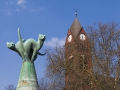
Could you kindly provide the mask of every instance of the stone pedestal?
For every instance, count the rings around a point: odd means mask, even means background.
[[[32,62],[28,60],[27,60],[23,62],[22,65],[22,66],[19,79],[17,87],[17,90],[38,90],[38,83],[35,69],[34,62]]]

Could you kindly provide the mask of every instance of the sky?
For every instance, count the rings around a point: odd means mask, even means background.
[[[12,84],[16,87],[17,86],[21,68],[22,62],[22,60],[20,56],[15,52],[7,48],[6,43],[7,42],[12,42],[17,43],[18,39],[18,35],[17,31],[18,27],[21,27],[20,31],[23,39],[33,38],[33,39],[37,40],[38,38],[38,34],[44,34],[46,35],[46,39],[44,44],[41,50],[39,51],[44,54],[44,50],[50,47],[54,47],[57,43],[61,46],[63,46],[65,42],[66,35],[68,30],[72,24],[75,18],[75,11],[77,10],[78,14],[78,18],[81,24],[84,28],[85,30],[88,25],[92,25],[95,22],[101,22],[106,23],[113,22],[120,23],[120,0],[0,0],[0,90],[5,90],[5,86]],[[46,56],[39,56],[35,62],[35,66],[38,80],[43,77],[45,76],[46,62]]]

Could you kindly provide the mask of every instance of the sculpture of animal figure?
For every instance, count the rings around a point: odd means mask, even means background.
[[[13,42],[8,42],[6,43],[8,48],[16,52],[21,56],[24,61],[25,59],[24,52],[21,45],[20,41],[19,40],[16,44]],[[25,41],[24,39],[23,42]]]
[[[47,36],[39,34],[38,39],[38,41],[35,41],[35,40],[31,38],[26,40],[22,39],[20,32],[20,28],[18,28],[18,34],[19,40],[15,45],[14,42],[9,43],[8,41],[7,43],[7,47],[12,50],[16,52],[21,56],[23,60],[27,60],[25,59],[33,61],[37,58],[37,55],[46,55],[44,54],[46,53],[42,54],[39,52],[38,52],[42,47],[46,37]]]
[[[30,59],[31,61],[34,61],[37,54],[37,53],[42,47],[45,39],[45,35],[41,35],[40,33],[38,37],[38,41],[36,42],[34,39],[30,38],[30,39],[28,39],[23,43],[24,49],[25,50],[25,53],[24,54],[26,58],[27,59],[29,60]],[[32,53],[32,54],[31,54]],[[31,55],[30,54],[31,54]]]

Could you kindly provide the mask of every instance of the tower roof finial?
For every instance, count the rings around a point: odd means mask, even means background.
[[[77,9],[75,13],[77,19],[77,13],[78,15],[77,11]]]

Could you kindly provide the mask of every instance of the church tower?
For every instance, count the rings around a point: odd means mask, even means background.
[[[85,85],[89,85],[87,84],[91,82],[86,83],[85,80],[86,79],[88,79],[88,72],[91,72],[92,66],[92,59],[91,54],[90,41],[84,29],[80,23],[77,17],[77,11],[76,13],[76,17],[71,26],[69,30],[68,31],[65,44],[65,50],[66,66],[65,80],[66,84],[66,90],[88,90],[90,89],[85,89],[89,87]]]

